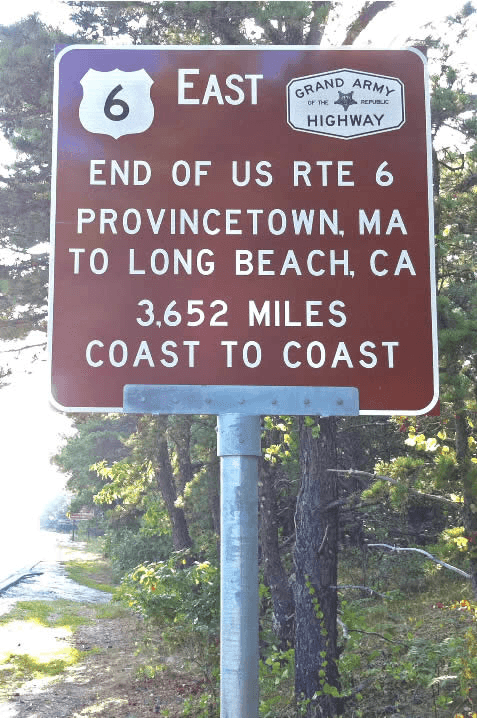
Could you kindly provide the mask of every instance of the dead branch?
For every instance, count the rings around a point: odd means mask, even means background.
[[[19,352],[34,348],[39,347],[45,348],[47,344],[47,341],[36,344],[23,346],[12,349],[2,350],[0,350],[0,353],[10,353]]]
[[[339,590],[350,589],[356,589],[366,591],[373,595],[380,596],[378,597],[386,599],[389,597],[369,587],[360,585],[340,585],[342,584],[334,586],[330,585],[328,588]]]
[[[366,631],[359,629],[346,629],[350,632],[356,632],[361,634],[368,635],[376,636],[390,643],[403,646],[408,648],[410,645],[399,641],[394,641],[379,633],[371,631]]]
[[[460,575],[468,580],[472,577],[470,574],[439,559],[426,551],[422,549],[411,547],[398,547],[380,543],[378,544],[367,544],[368,548],[379,547],[388,549],[395,552],[415,552],[423,555],[427,558],[435,563],[444,567]]]
[[[346,642],[349,638],[349,630],[344,622],[338,617],[337,618],[337,624],[341,627],[343,634],[343,638]]]

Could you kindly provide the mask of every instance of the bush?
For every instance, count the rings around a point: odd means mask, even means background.
[[[167,561],[148,563],[138,566],[132,571],[126,574],[117,593],[117,598],[122,601],[145,618],[150,620],[162,628],[162,640],[174,648],[187,646],[187,652],[192,662],[199,667],[213,696],[218,695],[220,611],[220,573],[218,568],[207,561],[190,563],[190,551],[173,552]]]
[[[109,532],[105,538],[105,555],[110,558],[115,578],[119,579],[126,573],[133,570],[138,565],[150,562],[163,560],[170,555],[172,547],[170,535],[145,535],[124,527],[121,531]]]

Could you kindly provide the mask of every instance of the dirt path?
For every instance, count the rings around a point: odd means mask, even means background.
[[[184,697],[197,690],[198,684],[194,680],[181,678],[181,664],[165,658],[165,667],[156,678],[139,678],[137,672],[144,663],[144,656],[136,655],[138,644],[145,636],[145,628],[132,616],[111,619],[94,619],[92,624],[80,627],[71,639],[74,646],[86,654],[83,660],[66,670],[59,678],[34,680],[24,683],[7,703],[0,704],[0,716],[7,718],[76,718],[91,716],[98,718],[139,718],[150,715],[166,715],[175,718],[181,715]]]
[[[141,718],[151,715],[166,716],[176,718],[183,715],[184,700],[200,690],[201,684],[189,671],[180,657],[171,658],[165,651],[162,656],[160,637],[154,629],[146,626],[142,620],[125,610],[109,604],[94,605],[86,603],[75,604],[70,610],[86,622],[75,629],[73,633],[55,624],[55,603],[51,603],[51,613],[40,625],[31,620],[13,620],[0,626],[0,643],[10,642],[7,653],[14,654],[17,668],[24,661],[31,660],[31,647],[35,638],[44,646],[51,641],[67,650],[75,649],[81,653],[79,660],[68,666],[59,675],[23,680],[19,678],[12,689],[11,661],[0,664],[0,718],[123,718]],[[155,653],[146,647],[152,640],[156,647]],[[30,662],[25,676],[31,677],[32,673]]]

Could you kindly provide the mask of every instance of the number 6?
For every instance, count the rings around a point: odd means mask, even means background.
[[[129,107],[125,101],[120,99],[116,99],[115,97],[123,88],[121,84],[119,84],[111,91],[106,100],[104,107],[104,113],[108,119],[115,121],[120,121],[124,119],[128,116],[129,112]],[[114,107],[120,107],[122,111],[118,114],[113,114],[110,110]]]
[[[394,180],[393,175],[385,169],[384,171],[384,167],[388,165],[388,161],[384,161],[378,168],[376,172],[376,183],[381,186],[388,186],[392,184]]]

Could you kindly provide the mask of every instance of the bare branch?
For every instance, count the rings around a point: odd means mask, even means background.
[[[329,525],[327,524],[323,538],[323,539],[317,553],[319,555],[322,553],[328,534]]]
[[[0,350],[0,353],[11,353],[23,351],[29,349],[38,347],[42,347],[45,348],[47,344],[47,341],[36,344],[18,347],[14,349]]]
[[[373,595],[377,595],[381,598],[387,599],[389,597],[384,594],[380,593],[369,587],[360,585],[340,585],[334,586],[329,586],[328,588],[339,590],[350,589],[356,589],[366,591]]]
[[[437,558],[425,550],[411,547],[398,547],[385,544],[367,544],[368,548],[379,547],[386,548],[395,552],[413,552],[420,553],[433,562],[446,568],[456,573],[469,580],[472,576],[470,574]]]
[[[390,639],[383,635],[379,633],[371,631],[366,631],[358,629],[348,629],[349,632],[355,632],[366,635],[371,635],[376,636],[390,643],[400,645],[407,647],[409,647],[409,644],[404,643]]]
[[[453,167],[447,164],[442,160],[439,161],[439,164],[444,167],[450,171],[454,172],[455,171],[460,171],[464,169],[465,163],[465,157],[462,153],[460,156],[461,161],[461,165],[457,167]]]

